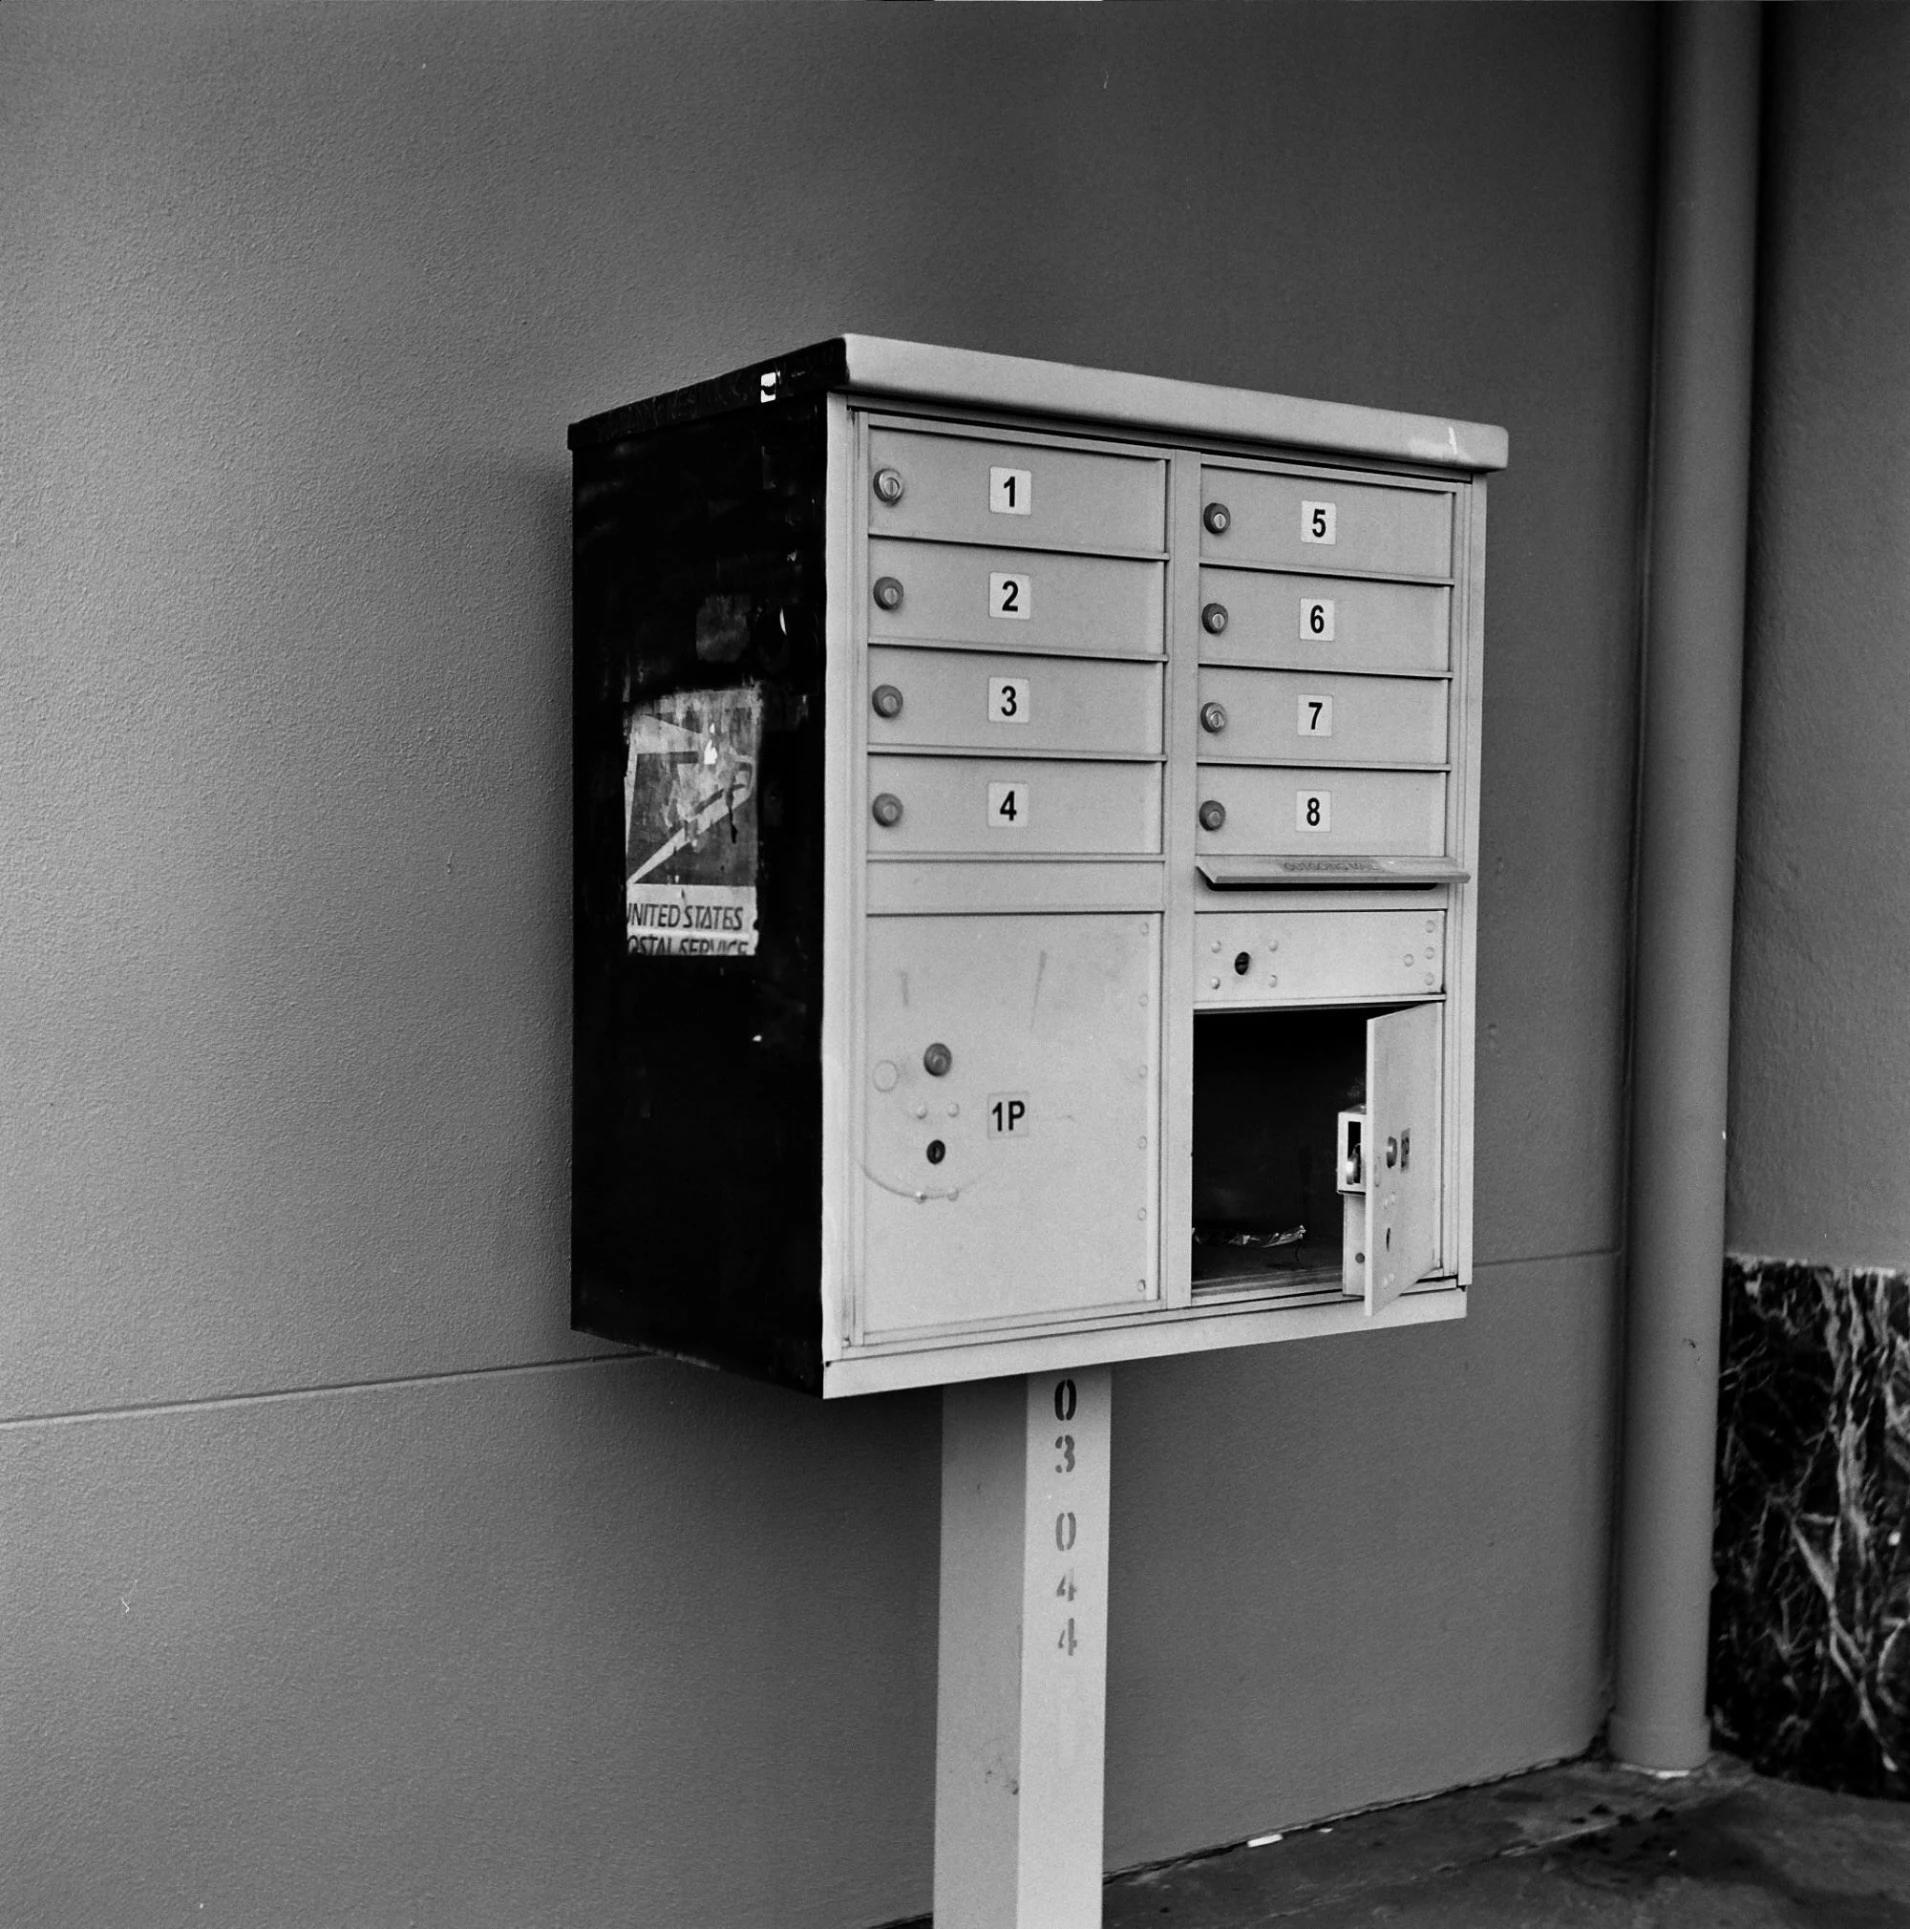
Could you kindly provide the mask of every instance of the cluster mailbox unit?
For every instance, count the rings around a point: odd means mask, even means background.
[[[1472,424],[852,336],[575,425],[576,1054],[574,1316],[579,1327],[833,1395],[1097,1365],[1122,1358],[1438,1320],[1462,1313],[1469,1268],[1485,472],[1504,465],[1504,433]]]

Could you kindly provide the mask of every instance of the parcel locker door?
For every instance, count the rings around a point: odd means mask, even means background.
[[[860,1326],[864,1340],[1157,1305],[1158,918],[1136,914],[923,916],[870,919],[867,929],[865,1050],[862,1077]]]
[[[1367,1022],[1366,1214],[1367,1220],[1366,1310],[1376,1314],[1440,1265],[1442,1006],[1430,1002],[1375,1018]]]

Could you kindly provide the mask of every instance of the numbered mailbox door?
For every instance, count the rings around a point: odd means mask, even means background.
[[[1443,1006],[1420,1004],[1367,1022],[1367,1086],[1365,1246],[1362,1266],[1349,1267],[1349,1276],[1362,1284],[1367,1313],[1383,1310],[1418,1281],[1439,1271],[1441,1252],[1440,1203],[1443,1165],[1440,1097]]]
[[[876,918],[868,924],[861,1101],[859,1324],[865,1340],[1157,1306],[1158,919],[1136,914]]]

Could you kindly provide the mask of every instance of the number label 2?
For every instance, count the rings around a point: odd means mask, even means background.
[[[1029,788],[1025,782],[990,782],[987,787],[987,821],[990,827],[999,830],[1022,830],[1028,828],[1031,814],[1031,802]]]
[[[1296,796],[1295,818],[1297,830],[1302,832],[1323,833],[1331,830],[1331,793],[1326,791],[1297,791]]]
[[[1336,543],[1336,506],[1333,502],[1313,501],[1301,501],[1301,541],[1306,544],[1332,545]]]
[[[989,506],[992,513],[1021,516],[1031,515],[1032,507],[1032,475],[1029,471],[1004,467],[990,467]]]
[[[1331,642],[1335,637],[1335,602],[1331,599],[1301,598],[1299,604],[1299,632],[1302,641]]]
[[[1031,719],[1031,700],[1030,680],[1024,677],[995,677],[988,679],[987,715],[990,722],[1014,725],[1027,725]]]
[[[1032,579],[1028,575],[991,573],[989,577],[989,611],[992,618],[1014,620],[1028,620],[1031,614],[1032,596]]]
[[[1329,737],[1333,735],[1333,701],[1331,697],[1302,694],[1297,698],[1297,733],[1302,736],[1316,736]]]

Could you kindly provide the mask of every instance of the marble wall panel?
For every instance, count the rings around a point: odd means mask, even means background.
[[[1769,1773],[1840,1790],[1910,1798],[1910,1303],[1910,1274],[1735,1257],[1726,1264],[1709,1690],[1717,1742]]]

